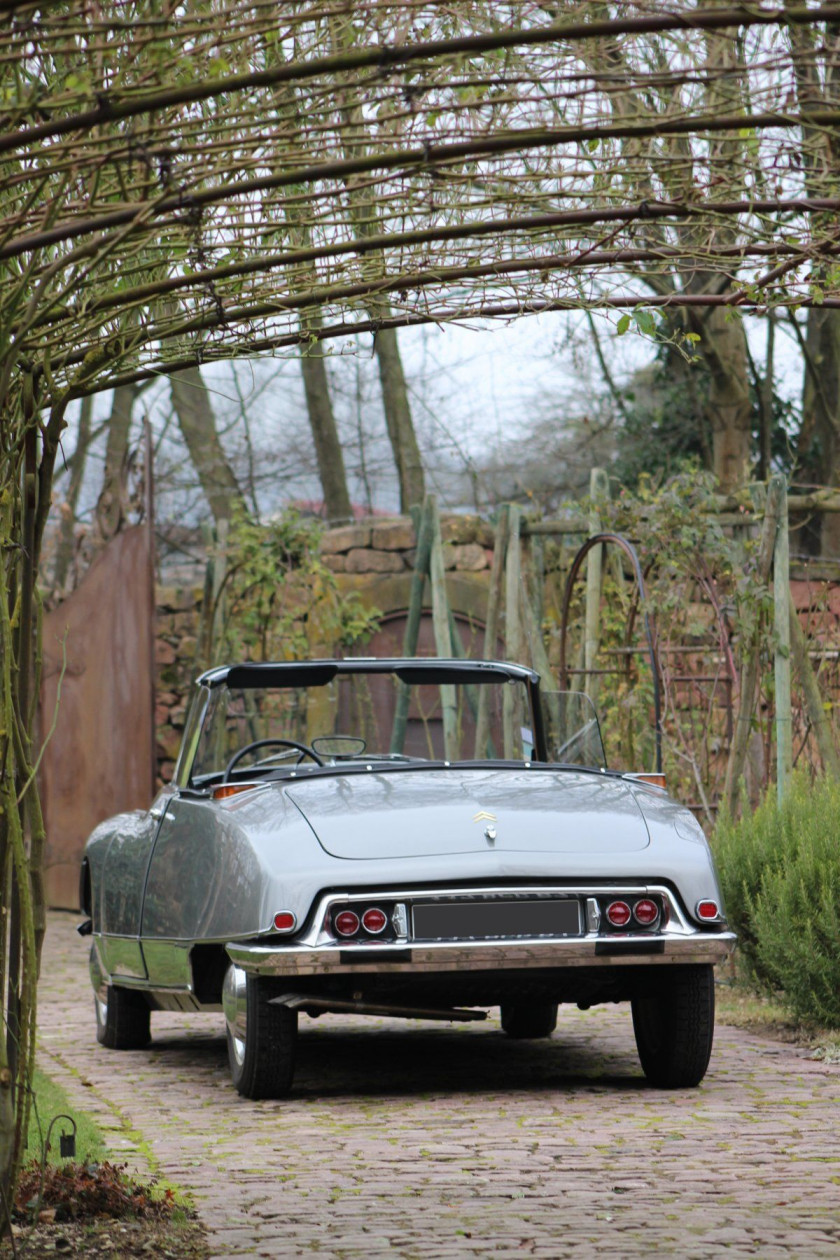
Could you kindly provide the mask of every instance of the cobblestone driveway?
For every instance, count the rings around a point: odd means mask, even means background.
[[[97,1046],[86,960],[88,945],[73,931],[78,915],[51,916],[40,1002],[42,1063],[105,1128],[110,1143],[136,1165],[161,1172],[192,1193],[218,1256],[375,1258],[561,1257],[678,1255],[690,1260],[717,1255],[826,1257],[840,1254],[840,1070],[805,1058],[803,1051],[720,1026],[706,1083],[697,1091],[662,1093],[645,1087],[635,1053],[629,1010],[562,1011],[558,1030],[550,1042],[510,1042],[493,1026],[426,1025],[334,1017],[301,1021],[298,1077],[289,1101],[254,1104],[240,1099],[229,1083],[221,1016],[155,1015],[150,1049],[118,1054]]]

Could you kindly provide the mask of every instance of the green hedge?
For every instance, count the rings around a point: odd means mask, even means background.
[[[755,813],[735,823],[724,816],[719,822],[713,842],[729,919],[739,936],[740,953],[753,980],[763,989],[778,992],[796,1017],[831,1027],[840,1027],[840,783],[824,780],[813,783],[803,775],[795,777],[784,803],[778,806],[774,787]]]

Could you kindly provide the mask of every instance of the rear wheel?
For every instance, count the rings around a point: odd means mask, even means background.
[[[558,1004],[547,1002],[529,1002],[525,1003],[510,1003],[501,1005],[501,1021],[504,1032],[510,1037],[516,1039],[536,1039],[549,1037],[557,1025]]]
[[[293,1080],[297,1027],[297,1012],[270,1002],[271,993],[263,981],[232,965],[226,973],[223,989],[223,1006],[225,1017],[229,1063],[234,1086],[241,1095],[249,1099],[278,1098],[289,1094]]]
[[[714,977],[712,965],[671,968],[663,975],[655,995],[633,999],[631,1006],[636,1043],[643,1070],[649,1082],[659,1088],[689,1088],[698,1085],[705,1075],[713,1043],[715,1010]]]
[[[98,1042],[110,1049],[123,1050],[143,1049],[151,1040],[150,1025],[150,1009],[143,994],[133,990],[105,984],[94,996]]]

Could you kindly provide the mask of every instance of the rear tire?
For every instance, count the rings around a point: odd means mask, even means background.
[[[223,989],[223,1007],[225,1015],[229,1063],[233,1083],[240,1095],[253,1100],[284,1097],[290,1092],[294,1073],[297,1030],[297,1011],[270,1003],[271,991],[260,978],[249,975],[231,964],[226,974]]]
[[[714,974],[711,964],[671,968],[662,978],[655,996],[635,998],[631,1003],[634,1032],[641,1064],[649,1083],[658,1088],[691,1088],[697,1086],[705,1075],[713,1044],[715,1012]]]
[[[501,1006],[501,1020],[503,1031],[512,1039],[536,1039],[549,1037],[556,1028],[559,1004],[547,1002],[529,1002],[527,1003],[508,1003]]]
[[[137,991],[106,984],[103,997],[99,992],[95,993],[94,1000],[97,1028],[97,1042],[110,1049],[121,1050],[144,1049],[151,1041],[150,1022],[150,1009],[144,995]]]

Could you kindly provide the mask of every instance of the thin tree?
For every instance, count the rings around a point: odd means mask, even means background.
[[[202,379],[200,371],[197,367],[183,370],[170,378],[171,395],[181,432],[217,529],[228,525],[235,513],[246,516],[246,504],[237,480],[219,438],[215,414],[208,391]]]
[[[395,328],[388,326],[393,317],[387,297],[370,295],[365,304],[374,328],[373,347],[376,355],[387,431],[397,471],[401,511],[407,513],[412,506],[422,504],[425,497],[425,474],[417,437]],[[340,130],[342,150],[349,160],[368,154],[368,132],[359,100],[343,85],[337,85],[336,102],[341,120]],[[350,219],[358,236],[367,241],[383,236],[375,200],[364,181],[348,176],[345,182]],[[353,21],[333,14],[328,18],[332,47],[344,52],[355,45],[359,34]],[[368,273],[384,279],[386,274],[384,250],[367,254]]]
[[[85,473],[92,430],[93,398],[89,396],[81,402],[76,444],[71,463],[69,483],[64,501],[61,505],[61,522],[51,578],[54,588],[61,592],[65,585],[75,549],[75,532],[77,508]]]

